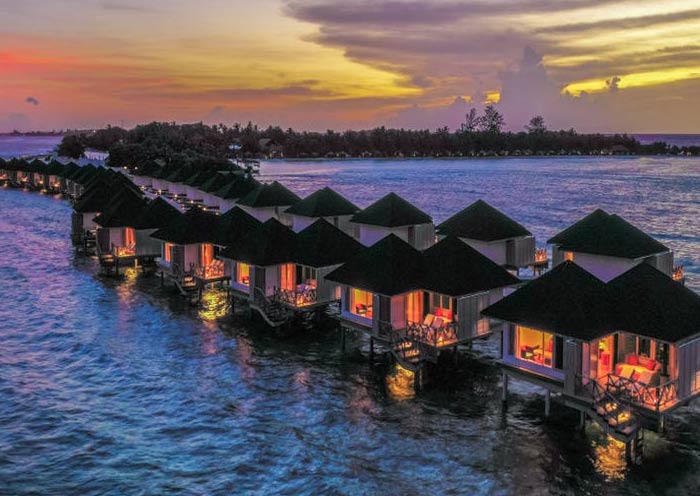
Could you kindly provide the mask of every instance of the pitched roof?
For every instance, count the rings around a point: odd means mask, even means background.
[[[362,250],[355,256],[325,277],[330,280],[357,288],[387,296],[393,296],[420,288],[425,270],[425,260],[420,252],[394,234],[390,234],[371,246]]]
[[[604,283],[574,263],[567,261],[557,266],[549,272],[525,285],[513,293],[482,311],[483,315],[496,318],[513,323],[584,340],[590,340],[609,331],[606,288]]]
[[[300,264],[312,267],[327,267],[347,262],[364,248],[359,242],[324,219],[319,219],[297,234],[294,262]]]
[[[200,186],[210,178],[214,173],[210,170],[201,170],[195,173],[188,178],[184,183],[189,186],[196,187]]]
[[[159,196],[149,202],[142,210],[131,227],[138,230],[147,229],[157,229],[166,226],[177,218],[182,215],[178,209]]]
[[[216,245],[227,246],[239,239],[248,235],[263,224],[248,213],[238,207],[234,207],[219,217],[219,226],[216,235]]]
[[[115,196],[121,193],[125,190],[129,190],[130,193],[134,193],[130,188],[120,181],[111,182],[105,178],[104,179],[93,183],[78,200],[73,207],[76,212],[81,213],[88,213],[103,212],[107,209]]]
[[[262,184],[242,198],[238,203],[243,206],[262,208],[262,207],[291,206],[302,200],[294,193],[277,181],[273,181],[272,183]]]
[[[322,217],[329,217],[356,214],[360,209],[347,199],[328,187],[325,187],[316,191],[286,210],[286,213],[296,215],[315,218]]]
[[[523,226],[503,213],[482,200],[478,200],[437,226],[436,232],[441,235],[449,235],[488,242],[532,235],[532,233]]]
[[[193,173],[192,169],[185,167],[180,167],[170,174],[166,176],[166,180],[170,182],[174,182],[181,183],[187,180],[191,177]]]
[[[156,171],[160,169],[159,165],[156,161],[149,160],[143,165],[139,167],[134,167],[131,172],[136,175],[143,176],[147,176],[151,177]]]
[[[230,174],[216,173],[204,182],[200,187],[201,190],[208,193],[212,193],[222,188],[229,180]]]
[[[611,324],[616,329],[670,342],[674,342],[700,333],[700,295],[674,280],[650,265],[641,263],[609,282],[608,287],[612,303]]]
[[[432,218],[427,214],[405,200],[393,192],[388,194],[363,210],[357,213],[352,217],[351,221],[357,223],[382,226],[385,227],[396,227],[432,223]]]
[[[129,190],[125,190],[119,197],[114,198],[105,212],[100,214],[95,217],[94,222],[100,226],[105,228],[132,227],[141,214],[147,203],[142,197],[138,196]]]
[[[204,243],[213,243],[215,234],[218,227],[218,216],[214,213],[197,208],[192,208],[185,213],[174,219],[171,223],[153,233],[151,237],[172,243],[182,245]]]
[[[49,175],[54,175],[59,176],[63,174],[65,172],[66,168],[64,165],[59,162],[55,160],[51,161],[45,172]]]
[[[215,195],[221,198],[235,200],[243,197],[260,186],[259,182],[249,175],[244,175],[232,174],[233,178],[225,185],[215,192]]]
[[[609,214],[602,209],[598,209],[550,239],[547,243],[559,245],[562,250],[616,257],[634,259],[668,251],[669,248],[618,216]]]
[[[293,262],[296,233],[273,218],[265,222],[245,236],[233,241],[220,255],[223,258],[235,260],[258,266],[269,266]]]
[[[456,237],[448,236],[436,244],[424,251],[427,268],[424,280],[423,289],[437,292],[445,295],[456,296],[466,295],[503,287],[519,284],[520,280],[491,260]]]

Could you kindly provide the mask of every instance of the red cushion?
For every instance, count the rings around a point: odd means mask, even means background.
[[[639,372],[635,371],[632,372],[630,379],[634,381],[638,381],[638,380],[640,376]]]
[[[647,363],[647,369],[651,371],[653,371],[655,368],[657,364],[657,362],[653,359],[649,359]]]
[[[441,317],[443,316],[443,312],[442,308],[438,307],[439,308],[436,308],[434,313],[436,317]]]
[[[627,358],[627,363],[630,365],[639,365],[638,356],[634,354],[630,354]]]
[[[442,315],[445,318],[449,320],[452,320],[452,311],[450,310],[443,310]]]

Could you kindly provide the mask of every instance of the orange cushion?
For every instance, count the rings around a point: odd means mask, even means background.
[[[444,317],[449,320],[452,320],[452,311],[450,310],[443,310],[442,315]]]
[[[647,369],[651,371],[653,371],[655,368],[657,364],[657,362],[653,359],[649,359],[647,363]]]
[[[630,365],[638,365],[639,361],[637,355],[633,354],[631,354],[627,356],[627,363]]]

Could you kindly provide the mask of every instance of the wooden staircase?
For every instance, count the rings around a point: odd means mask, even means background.
[[[259,313],[265,322],[270,326],[274,328],[280,327],[290,322],[293,317],[293,312],[288,309],[285,305],[278,301],[269,298],[258,288],[254,288],[253,300],[250,304],[250,309]]]
[[[638,434],[641,430],[639,422],[631,407],[620,401],[596,381],[590,381],[584,387],[591,400],[591,407],[588,413],[589,417],[595,421],[609,434],[615,438],[626,443],[639,438]]]

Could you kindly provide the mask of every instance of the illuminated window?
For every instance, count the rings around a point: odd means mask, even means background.
[[[351,289],[350,313],[371,319],[373,315],[373,294],[369,292],[358,289]]]
[[[564,253],[564,257],[566,261],[574,261],[574,253],[569,251],[565,252]]]
[[[406,310],[407,320],[410,322],[418,323],[423,322],[423,294],[421,291],[418,291],[407,294]]]
[[[516,332],[517,343],[516,341],[517,358],[550,368],[553,367],[554,355],[554,335],[552,334],[524,327],[518,326]]]
[[[432,293],[431,302],[432,302],[431,309],[430,313],[434,314],[436,317],[440,317],[447,321],[452,321],[454,318],[454,311],[452,303],[452,298],[448,296],[435,293]]]
[[[213,245],[209,244],[200,244],[200,266],[204,267],[208,266],[213,262],[214,258],[214,254]]]
[[[250,283],[250,266],[244,263],[238,262],[236,266],[236,282],[240,284],[248,286]]]
[[[125,228],[124,231],[124,245],[128,247],[129,246],[135,245],[135,232],[133,228]]]
[[[488,318],[481,318],[477,323],[477,335],[480,336],[486,334],[490,331],[490,323]]]
[[[694,375],[693,374],[692,385],[692,392],[695,393],[699,391],[700,391],[700,371],[696,371]]]
[[[280,284],[281,289],[289,291],[293,291],[295,288],[295,278],[296,272],[294,264],[285,264],[280,266],[281,273]]]
[[[172,244],[166,242],[165,244],[164,242],[164,247],[163,252],[164,260],[169,263],[172,262]]]

